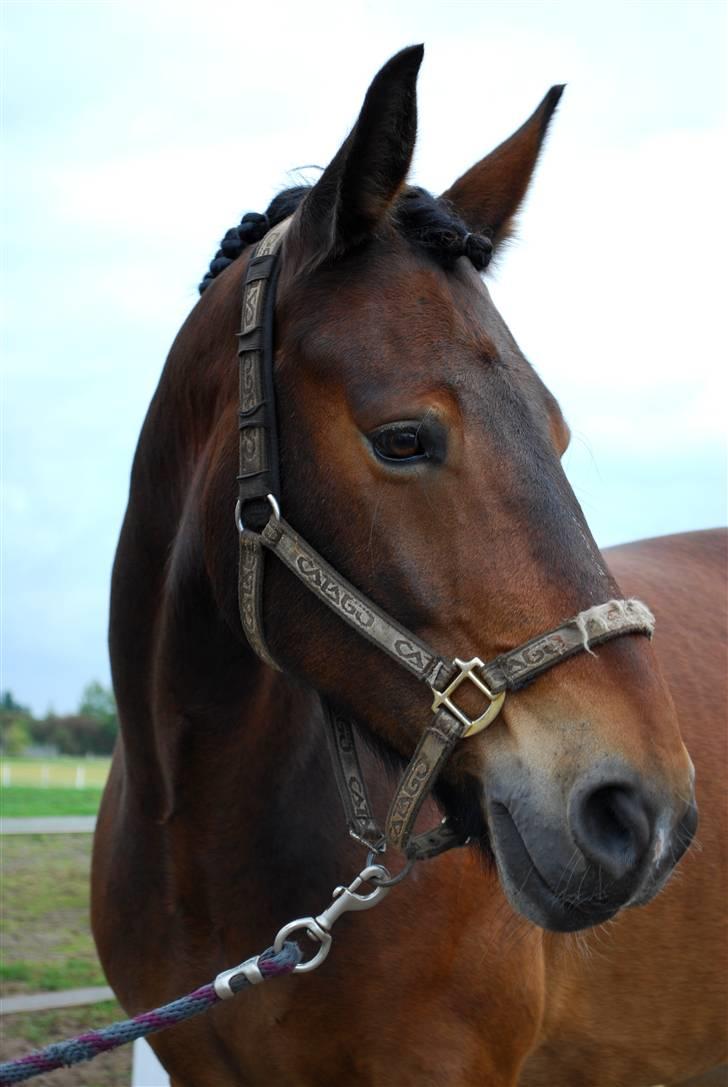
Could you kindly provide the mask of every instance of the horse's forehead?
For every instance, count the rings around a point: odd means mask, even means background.
[[[287,324],[288,342],[307,364],[329,376],[345,379],[348,374],[357,375],[365,365],[370,375],[391,373],[394,365],[402,377],[409,371],[421,374],[429,368],[436,379],[452,368],[462,370],[469,359],[474,366],[486,358],[498,357],[515,347],[483,281],[464,259],[451,271],[415,260],[378,260],[348,276],[341,274],[300,293]]]

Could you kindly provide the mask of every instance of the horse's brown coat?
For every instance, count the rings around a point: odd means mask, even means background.
[[[290,522],[364,592],[441,651],[487,658],[614,594],[642,595],[658,616],[655,644],[630,636],[563,664],[508,700],[496,725],[457,748],[438,796],[474,826],[484,850],[461,850],[421,866],[377,910],[341,921],[330,958],[316,975],[273,982],[153,1040],[177,1087],[374,1084],[378,1087],[565,1084],[639,1086],[695,1074],[721,1061],[725,1003],[718,922],[723,901],[717,858],[723,830],[718,769],[725,694],[717,584],[726,567],[719,534],[674,537],[615,550],[609,574],[558,462],[569,435],[557,405],[522,356],[473,270],[462,259],[447,273],[397,232],[390,214],[411,158],[417,49],[396,56],[375,80],[357,127],[295,218],[286,242],[278,301],[277,356],[283,507]],[[107,975],[127,1010],[136,1012],[173,998],[269,943],[280,924],[326,906],[333,887],[362,867],[362,851],[344,837],[314,689],[349,709],[389,757],[410,755],[429,707],[418,685],[341,625],[272,560],[266,580],[266,634],[283,676],[260,664],[242,640],[236,605],[236,541],[232,526],[237,435],[234,349],[243,261],[210,287],[176,340],[142,431],[114,574],[110,647],[122,731],[100,815],[94,859],[93,926]],[[610,916],[637,894],[651,897],[657,861],[640,853],[622,882],[606,880],[569,836],[575,797],[618,787],[661,823],[649,847],[670,862],[685,846],[692,777],[678,721],[697,764],[703,817],[698,843],[662,894],[647,906],[621,912],[605,929],[581,936],[546,933],[513,911],[512,900],[557,929]],[[503,234],[525,190],[555,101],[548,99],[517,135],[450,190],[472,228]],[[412,418],[436,420],[447,445],[440,464],[395,468],[377,462],[365,437],[373,427]],[[517,811],[535,863],[515,886],[493,805]],[[380,811],[392,786],[371,753],[365,760]],[[598,807],[602,832],[628,832]],[[676,700],[677,716],[655,657],[656,651]],[[490,840],[500,867],[487,860]]]

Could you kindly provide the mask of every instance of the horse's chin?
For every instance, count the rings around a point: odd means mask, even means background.
[[[597,925],[612,918],[625,903],[609,904],[592,899],[588,901],[558,893],[541,873],[505,804],[489,802],[482,804],[482,784],[473,777],[468,777],[455,788],[442,779],[436,788],[440,804],[450,820],[469,836],[469,845],[476,849],[487,866],[496,869],[505,895],[513,909],[531,922],[547,930],[568,933]]]

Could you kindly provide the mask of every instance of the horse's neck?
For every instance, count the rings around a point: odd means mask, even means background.
[[[311,882],[312,861],[323,861],[327,892],[341,876],[335,856],[347,838],[330,768],[318,696],[260,663],[231,622],[220,614],[197,542],[187,539],[187,557],[171,552],[163,575],[152,567],[144,589],[145,563],[134,531],[122,538],[115,575],[115,674],[124,738],[127,796],[185,845],[184,870],[194,872],[189,854],[196,852],[203,867],[216,861],[221,880],[227,866],[267,872],[280,882]],[[210,890],[216,879],[200,880],[196,882]],[[235,596],[234,569],[229,590]]]
[[[341,849],[347,847],[343,819],[331,774],[318,697],[230,646],[212,663],[222,645],[210,636],[210,651],[197,674],[191,669],[182,685],[185,696],[173,710],[161,715],[156,724],[167,806],[165,815],[172,837],[182,843],[178,878],[191,878],[192,886],[180,888],[188,899],[193,896],[212,921],[229,924],[234,900],[269,897],[269,907],[258,914],[263,917],[309,909],[317,911],[334,885],[341,880]],[[189,696],[196,687],[203,697],[195,703]]]

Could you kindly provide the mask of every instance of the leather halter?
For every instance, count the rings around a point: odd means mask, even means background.
[[[653,635],[654,619],[648,608],[638,600],[612,600],[588,609],[561,625],[486,663],[477,658],[466,661],[440,656],[343,578],[280,515],[275,399],[273,326],[277,257],[290,220],[286,220],[271,229],[254,250],[245,276],[239,345],[240,375],[240,427],[239,496],[234,515],[240,538],[239,603],[242,626],[251,647],[267,665],[279,669],[267,647],[263,631],[262,593],[265,550],[275,554],[307,588],[345,622],[430,687],[434,718],[424,730],[391,803],[382,833],[373,816],[356,751],[353,723],[323,702],[334,769],[351,835],[376,853],[390,845],[403,850],[410,859],[423,859],[465,843],[466,837],[446,820],[432,831],[412,835],[417,814],[456,743],[488,726],[498,715],[507,691],[517,691],[553,665],[605,641],[627,634]],[[472,718],[454,701],[457,689],[466,682],[474,686],[483,697],[483,712]]]

